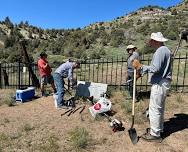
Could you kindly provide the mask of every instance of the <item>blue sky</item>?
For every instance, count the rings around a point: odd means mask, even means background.
[[[158,5],[166,8],[177,4],[183,1],[181,0],[1,0],[0,15],[1,22],[8,15],[13,23],[20,23],[20,21],[28,21],[32,25],[44,28],[54,28],[58,29],[65,28],[65,29],[70,28],[74,28],[83,27],[96,22],[101,21],[109,21],[129,13],[136,10],[141,7],[149,5]]]

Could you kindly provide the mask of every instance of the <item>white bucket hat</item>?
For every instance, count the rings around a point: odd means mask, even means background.
[[[126,49],[129,50],[127,49],[132,49],[137,47],[133,45],[128,45]]]
[[[164,38],[163,34],[160,32],[156,32],[158,33],[152,33],[151,35],[151,39],[152,39],[159,42],[165,42],[169,40],[165,38]]]

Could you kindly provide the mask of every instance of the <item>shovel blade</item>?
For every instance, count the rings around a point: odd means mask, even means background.
[[[129,136],[133,144],[136,144],[138,141],[138,137],[136,131],[136,129],[135,128],[131,128],[127,131],[129,132]]]

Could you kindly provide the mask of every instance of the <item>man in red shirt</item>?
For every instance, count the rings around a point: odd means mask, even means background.
[[[40,59],[38,61],[38,65],[39,73],[41,77],[41,90],[42,96],[45,96],[44,89],[44,85],[47,85],[47,83],[51,84],[52,87],[54,91],[55,94],[56,92],[56,88],[55,88],[53,76],[51,74],[52,70],[48,63],[47,58],[47,54],[44,52],[43,51],[40,55]]]

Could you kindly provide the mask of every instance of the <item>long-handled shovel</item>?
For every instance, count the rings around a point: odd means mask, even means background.
[[[137,129],[133,128],[134,124],[134,117],[135,113],[134,115],[135,107],[135,100],[136,86],[136,69],[134,69],[134,75],[133,90],[133,94],[132,109],[132,124],[130,129],[128,130],[130,138],[133,144],[136,144],[138,141],[138,137],[136,131],[136,130]]]

